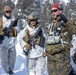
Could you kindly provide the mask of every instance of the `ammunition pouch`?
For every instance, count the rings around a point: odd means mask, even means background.
[[[38,36],[38,37],[34,43],[34,44],[39,45],[40,43],[40,36]]]
[[[3,20],[4,19],[0,18],[0,35],[3,35],[4,34],[3,29]]]
[[[28,42],[29,36],[30,35],[27,35],[23,37],[23,40],[26,42]]]
[[[27,28],[25,31],[26,34],[23,38],[24,41],[28,43],[28,40],[30,36],[29,34],[29,30]]]
[[[39,33],[37,37],[33,39],[34,35],[29,35],[29,30],[27,29],[25,30],[26,34],[23,38],[23,40],[27,43],[29,43],[29,38],[30,40],[30,45],[32,40],[34,45],[38,45],[42,47],[44,47],[45,42],[45,38],[42,34],[41,36]]]
[[[17,31],[15,27],[13,28],[12,29],[9,33],[9,36],[13,37],[17,37]]]
[[[56,44],[60,42],[60,35],[55,35],[54,32],[50,32],[52,33],[48,34],[47,39],[47,44]]]
[[[3,35],[4,34],[3,29],[4,28],[0,28],[0,35]]]
[[[23,40],[28,43],[28,39],[31,37],[32,37],[34,36],[30,35],[25,34],[27,35],[23,37]],[[37,37],[35,41],[34,44],[38,45],[40,42],[40,36],[38,36],[38,39]]]

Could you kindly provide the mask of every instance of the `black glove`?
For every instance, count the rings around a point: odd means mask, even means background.
[[[4,36],[2,35],[0,35],[0,40],[3,40],[4,38]]]
[[[2,35],[0,35],[0,42],[1,44],[4,39],[4,36]]]
[[[57,20],[60,21],[62,20],[64,23],[68,23],[66,22],[68,21],[64,14],[60,14],[56,16],[61,17]]]
[[[9,37],[8,28],[6,27],[3,29],[4,35]]]

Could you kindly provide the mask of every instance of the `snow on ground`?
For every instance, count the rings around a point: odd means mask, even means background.
[[[27,64],[27,59],[25,55],[24,56],[21,48],[19,44],[19,42],[16,46],[16,51],[17,53],[15,66],[14,71],[14,75],[28,75]],[[0,62],[0,75],[7,75],[3,69],[2,70],[1,64]],[[44,74],[44,75],[48,75],[47,72],[47,68]]]
[[[15,66],[14,71],[14,75],[28,75],[27,67],[26,62],[27,62],[26,59],[25,55],[22,54],[22,50],[19,44],[19,42],[16,46],[16,51],[17,53]],[[7,75],[3,69],[2,70],[1,64],[0,62],[0,75]]]

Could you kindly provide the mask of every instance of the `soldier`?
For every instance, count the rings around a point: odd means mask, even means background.
[[[3,37],[4,31],[5,30],[7,29],[8,31],[8,28],[14,20],[14,18],[12,18],[11,13],[12,15],[12,10],[10,6],[6,5],[6,7],[5,5],[3,10],[4,14],[3,17],[0,18],[0,51],[1,49],[0,53],[1,59],[1,63],[2,67],[6,73],[13,74],[14,66],[15,66],[16,54],[15,46],[17,41],[16,42],[17,31],[16,27],[13,27],[9,33],[10,34],[8,34],[4,36]],[[6,27],[7,27],[7,28],[6,29]]]
[[[69,75],[76,75],[76,48],[71,48],[70,54],[71,54],[70,59],[71,61],[70,60],[71,69]]]
[[[72,41],[71,41],[73,46],[70,50],[70,63],[71,69],[69,75],[76,75],[76,35],[73,35],[72,37]]]
[[[52,4],[51,11],[51,12],[53,19],[50,31],[50,38],[51,38],[49,43],[47,44],[46,48],[48,60],[48,69],[49,75],[68,75],[68,74],[70,67],[69,61],[70,55],[69,57],[70,52],[69,54],[70,50],[69,52],[71,45],[71,38],[72,34],[75,34],[76,32],[76,27],[75,27],[71,24],[74,23],[69,21],[69,19],[68,21],[64,14],[62,14],[60,13],[59,4],[57,3],[53,5]],[[60,24],[60,28],[58,28],[59,26]]]
[[[25,55],[27,56],[28,60],[28,67],[29,75],[43,75],[43,74],[45,70],[45,66],[46,62],[45,57],[46,56],[45,51],[45,34],[43,28],[41,28],[41,32],[37,35],[39,36],[35,38],[32,40],[36,40],[33,42],[33,45],[30,44],[28,40],[30,39],[28,38],[32,39],[30,38],[34,37],[37,32],[37,31],[40,26],[40,25],[37,21],[37,19],[34,13],[33,13],[29,15],[28,18],[28,24],[20,33],[21,36],[18,37],[19,41],[20,44],[23,50]],[[43,40],[42,44],[43,46],[43,48],[40,44],[42,40]]]

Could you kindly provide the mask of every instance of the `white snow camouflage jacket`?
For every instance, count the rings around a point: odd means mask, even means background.
[[[19,42],[22,48],[23,49],[26,44],[26,43],[23,39],[23,38],[26,34],[25,30],[28,29],[29,30],[29,34],[32,35],[34,35],[38,29],[38,27],[36,28],[32,28],[28,25],[19,33],[18,38]],[[46,43],[44,48],[43,48],[38,45],[37,46],[36,44],[34,49],[33,46],[31,50],[29,50],[29,55],[28,53],[29,58],[36,58],[42,56],[43,52],[45,52],[46,45]],[[43,29],[42,28],[43,34],[44,38],[46,36]]]

